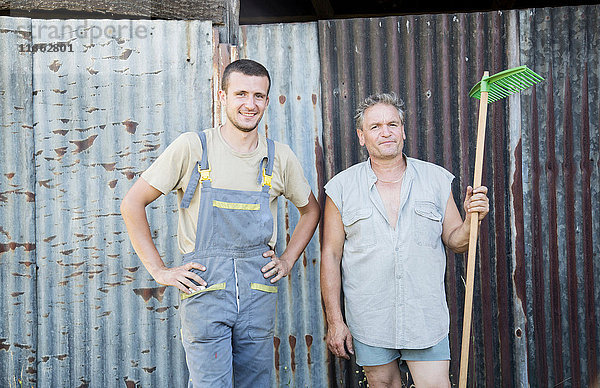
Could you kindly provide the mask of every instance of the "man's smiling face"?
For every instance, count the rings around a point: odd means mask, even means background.
[[[229,75],[227,85],[227,89],[219,91],[219,95],[221,103],[225,108],[228,124],[244,132],[249,132],[255,129],[260,121],[269,102],[268,96],[269,82],[268,78],[263,76],[249,76],[238,72],[234,72]]]

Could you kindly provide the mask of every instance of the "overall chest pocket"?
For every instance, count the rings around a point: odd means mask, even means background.
[[[415,242],[420,246],[435,248],[440,244],[442,229],[442,215],[440,210],[435,203],[427,201],[416,201],[414,207],[414,220],[415,218],[413,233]]]
[[[265,245],[269,242],[273,233],[273,221],[267,201],[262,198],[220,198],[222,199],[212,199],[213,231],[211,238],[211,244],[221,247],[226,247],[230,249],[247,249],[254,246]]]
[[[344,225],[344,229],[346,234],[346,240],[347,248],[352,249],[362,249],[375,246],[376,244],[375,233],[375,224],[373,220],[373,212],[372,208],[358,208],[346,212],[342,217],[342,221]]]

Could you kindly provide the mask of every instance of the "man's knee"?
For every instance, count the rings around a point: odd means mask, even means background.
[[[395,388],[403,386],[402,385],[397,359],[388,364],[377,366],[365,366],[364,369],[369,387],[374,388]]]
[[[365,372],[368,384],[370,388],[398,388],[402,386],[401,378],[394,376],[376,376],[370,375]]]

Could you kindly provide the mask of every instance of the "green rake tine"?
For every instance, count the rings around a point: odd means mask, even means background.
[[[503,80],[499,80],[496,85],[498,85],[502,87],[498,89],[506,93],[509,93],[513,91],[517,90],[517,89],[516,85],[508,81]],[[491,89],[494,89],[492,85]]]
[[[502,79],[497,81],[496,84],[500,85],[504,85],[510,88],[512,88],[519,84],[516,82],[511,78],[505,78],[507,79]]]
[[[490,99],[488,100],[491,102],[495,102],[506,97],[502,96],[503,95],[497,95],[495,96],[494,96]]]
[[[522,74],[531,82],[534,83],[540,82],[544,79],[534,72],[530,71],[527,71]]]
[[[497,81],[498,84],[507,85],[507,87],[517,90],[521,89],[522,85],[525,80],[521,79],[515,79],[511,77],[512,78],[508,78]]]
[[[490,102],[494,102],[497,100],[502,98],[502,95],[499,94],[495,92],[491,91],[489,92],[488,93],[488,101]]]
[[[525,72],[521,75],[523,75],[522,80],[525,83],[532,83],[534,80]]]
[[[521,89],[523,85],[524,84],[529,85],[529,83],[527,79],[525,78],[517,78],[519,79],[512,78],[508,78],[510,79],[501,80],[510,85],[515,89]]]
[[[526,74],[527,74],[537,81],[541,81],[545,79],[533,71],[527,68]]]
[[[543,80],[543,78],[539,77],[540,76],[535,73],[531,74],[532,73],[527,73],[527,75],[532,82],[535,83],[539,82]]]
[[[514,92],[515,91],[516,91],[512,85],[506,85],[498,84],[498,87],[494,87],[493,84],[490,88],[490,92],[489,93],[495,97],[499,98],[503,98],[508,96]]]

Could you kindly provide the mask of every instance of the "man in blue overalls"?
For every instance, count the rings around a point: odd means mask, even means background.
[[[195,133],[191,132],[180,135],[142,175],[123,199],[121,209],[133,247],[146,268],[158,283],[176,287],[182,292],[180,309],[183,341],[190,377],[189,387],[269,387],[273,368],[273,338],[277,289],[276,282],[289,274],[294,264],[312,237],[320,216],[320,208],[305,178],[299,161],[288,146],[273,141],[258,133],[257,128],[269,100],[270,78],[266,68],[250,59],[232,62],[224,71],[219,99],[226,112],[226,121],[222,126]],[[161,195],[176,189],[179,205],[178,244],[183,254],[183,265],[171,268],[166,267],[153,242],[144,208]],[[283,195],[298,207],[301,217],[283,253],[277,258],[273,249],[275,242],[277,198]]]

